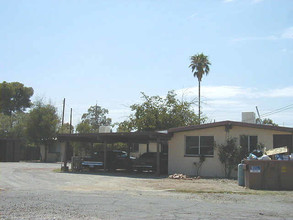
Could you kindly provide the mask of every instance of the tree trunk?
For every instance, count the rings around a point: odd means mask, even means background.
[[[200,80],[198,80],[198,87],[199,101],[198,105],[199,107],[198,117],[199,119],[199,124],[201,124],[200,110],[200,102],[201,104],[200,99]]]

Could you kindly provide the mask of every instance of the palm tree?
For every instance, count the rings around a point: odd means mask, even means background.
[[[199,119],[199,124],[200,122],[200,83],[202,79],[203,75],[208,75],[209,71],[209,65],[211,65],[211,64],[208,59],[208,56],[205,56],[202,52],[201,54],[197,54],[190,57],[191,63],[189,66],[192,70],[194,77],[197,77],[198,81],[198,90],[199,102],[198,107],[199,105],[199,111],[198,115]]]

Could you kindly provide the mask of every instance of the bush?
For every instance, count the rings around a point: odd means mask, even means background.
[[[248,150],[240,146],[238,148],[237,144],[236,146],[237,138],[229,138],[228,140],[227,138],[226,144],[218,145],[218,154],[220,162],[224,165],[225,175],[225,177],[230,178],[233,169],[237,168],[237,166],[246,155]]]

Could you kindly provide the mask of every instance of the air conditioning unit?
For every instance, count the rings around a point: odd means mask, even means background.
[[[110,126],[100,126],[99,129],[99,133],[112,133],[112,127]]]
[[[255,124],[256,122],[256,116],[254,112],[242,112],[242,122],[248,123],[252,123]]]

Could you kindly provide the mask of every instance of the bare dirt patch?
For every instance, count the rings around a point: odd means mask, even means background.
[[[152,180],[151,179],[144,181],[144,184],[153,188],[156,189],[171,191],[190,193],[217,193],[240,194],[253,194],[257,195],[266,194],[277,194],[279,195],[284,194],[293,196],[293,191],[278,191],[256,190],[252,190],[238,185],[237,180],[223,179],[202,179],[204,178],[198,179],[174,179],[165,178]]]

